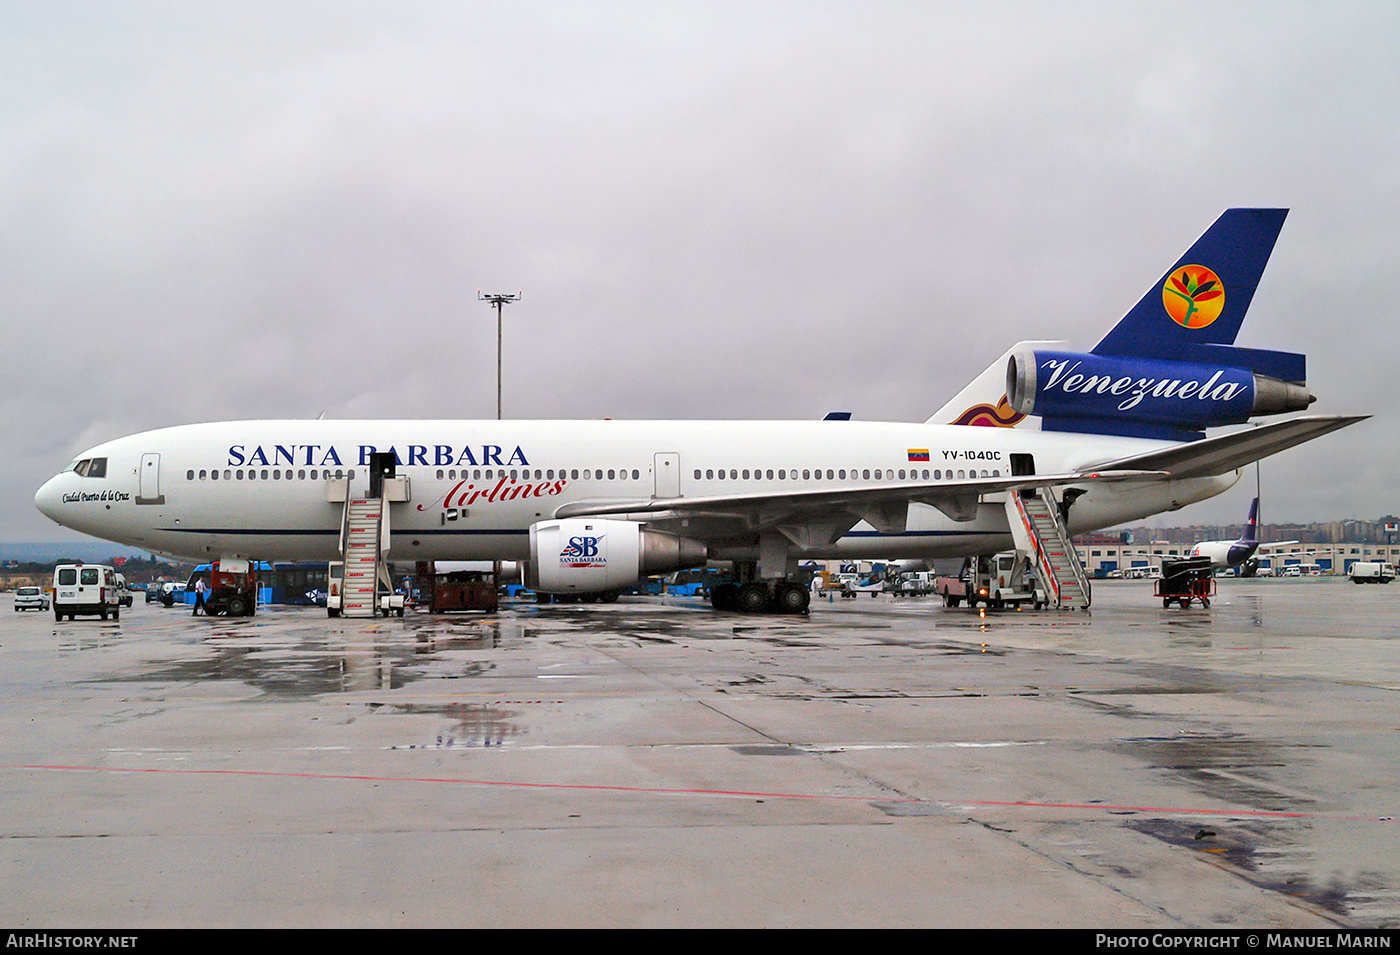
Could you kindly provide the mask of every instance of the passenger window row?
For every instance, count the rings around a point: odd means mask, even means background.
[[[437,480],[493,480],[507,477],[513,480],[553,480],[557,479],[578,480],[628,480],[640,480],[641,473],[639,469],[547,469],[486,469],[436,470]]]
[[[186,479],[190,481],[202,480],[326,480],[346,478],[353,480],[355,476],[355,470],[305,469],[243,469],[211,469],[200,469],[196,479],[196,471],[192,469],[187,471]]]
[[[990,470],[964,469],[943,471],[939,469],[849,469],[797,469],[729,469],[694,469],[694,480],[849,480],[863,480],[960,480],[1001,476],[999,469]]]
[[[508,478],[512,480],[552,480],[556,479],[589,480],[640,480],[640,469],[557,469],[489,469],[436,470],[437,480],[491,480]],[[187,470],[186,480],[329,480],[347,477],[354,480],[355,470],[329,469],[249,469]],[[103,462],[105,474],[105,459],[96,459]]]
[[[693,471],[695,481],[754,480],[810,481],[851,480],[958,480],[1001,477],[999,469],[948,469],[823,469],[697,469]],[[556,480],[638,480],[641,476],[640,469],[486,469],[437,469],[437,480]],[[355,477],[355,470],[242,468],[238,469],[187,470],[186,480],[328,480]],[[74,463],[69,469],[90,477],[105,477],[106,458],[98,458]]]

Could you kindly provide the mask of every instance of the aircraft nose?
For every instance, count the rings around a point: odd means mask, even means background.
[[[39,488],[35,495],[35,506],[43,514],[58,523],[62,523],[59,518],[59,507],[62,492],[59,486],[61,475],[56,475]]]

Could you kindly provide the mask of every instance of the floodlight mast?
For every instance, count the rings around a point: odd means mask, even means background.
[[[505,294],[499,293],[485,294],[478,290],[478,299],[487,302],[496,308],[498,321],[498,333],[497,376],[498,382],[497,419],[501,420],[503,416],[502,411],[502,311],[504,304],[519,301],[523,296],[523,290],[519,290],[513,294]]]

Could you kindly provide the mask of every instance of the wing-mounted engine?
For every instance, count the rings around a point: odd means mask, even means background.
[[[707,547],[702,542],[647,528],[634,521],[586,518],[575,518],[536,523],[530,527],[530,559],[526,574],[526,584],[530,589],[547,593],[595,593],[627,587],[643,577],[703,565],[707,558]]]
[[[1008,402],[1018,413],[1042,416],[1042,429],[1185,440],[1200,438],[1207,427],[1244,423],[1254,416],[1303,410],[1315,400],[1301,379],[1302,357],[1217,346],[1207,354],[1243,359],[1240,365],[1038,350],[1018,351],[1009,357],[1006,374]],[[1299,381],[1288,381],[1260,373],[1249,366],[1258,358],[1297,358],[1297,362],[1269,361],[1270,367],[1297,368]]]

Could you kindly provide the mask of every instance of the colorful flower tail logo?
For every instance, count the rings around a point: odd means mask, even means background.
[[[970,407],[951,423],[957,425],[993,427],[1014,427],[1025,418],[1025,415],[1015,411],[1009,404],[1007,397],[1004,393],[995,407],[985,403]]]
[[[1220,316],[1224,303],[1223,283],[1211,269],[1197,265],[1189,265],[1174,270],[1168,277],[1163,287],[1163,303],[1165,309],[1174,322],[1186,328],[1196,329],[1208,326]]]

